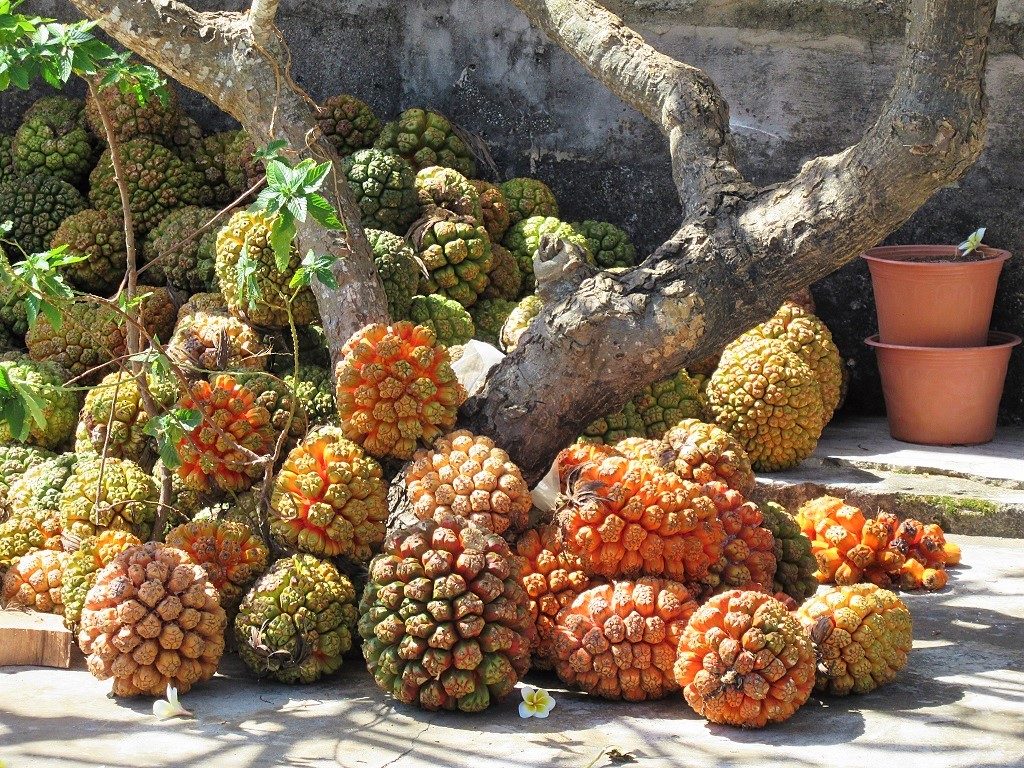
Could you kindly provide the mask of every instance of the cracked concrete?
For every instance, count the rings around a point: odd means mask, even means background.
[[[907,768],[1020,768],[1024,759],[1024,569],[1020,568],[1019,541],[953,536],[962,545],[965,566],[955,571],[945,591],[903,595],[914,617],[914,647],[908,668],[891,684],[866,696],[811,701],[786,723],[756,732],[710,725],[693,714],[678,695],[652,703],[607,702],[563,690],[555,677],[531,672],[526,682],[550,688],[558,703],[547,720],[520,720],[515,694],[482,714],[429,713],[394,704],[379,693],[357,655],[348,660],[340,675],[314,685],[293,687],[258,682],[247,676],[236,657],[226,659],[217,677],[181,698],[196,718],[161,722],[152,717],[150,700],[116,701],[106,696],[111,684],[92,679],[79,655],[71,671],[17,667],[0,671],[0,759],[10,768],[143,768],[283,766],[365,768],[502,768],[514,766],[605,767],[610,749],[633,755],[639,768],[769,765],[858,768],[883,760]]]

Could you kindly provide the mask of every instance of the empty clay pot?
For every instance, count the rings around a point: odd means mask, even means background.
[[[876,334],[865,341],[876,349],[891,435],[900,441],[933,445],[970,445],[988,442],[994,437],[999,402],[1001,398],[1009,360],[1013,347],[1021,343],[1021,338],[1009,333],[991,332],[984,346],[959,348],[907,346],[881,343]]]
[[[958,258],[959,251],[952,245],[877,246],[863,254],[870,270],[877,309],[880,339],[883,343],[931,347],[979,347],[986,345],[998,279],[1004,262],[1011,256],[1007,251],[982,246],[967,258]]]

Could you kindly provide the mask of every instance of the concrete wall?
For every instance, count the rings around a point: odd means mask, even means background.
[[[555,189],[567,218],[602,217],[623,224],[643,250],[653,248],[674,228],[679,214],[664,140],[651,125],[589,78],[575,62],[533,30],[507,0],[356,0],[344,3],[283,0],[280,22],[293,48],[295,75],[315,98],[346,91],[363,97],[385,117],[412,105],[433,105],[487,140],[502,175],[535,174]],[[742,168],[758,184],[789,178],[810,157],[840,149],[855,141],[877,112],[890,87],[902,45],[904,3],[899,0],[615,0],[609,4],[661,50],[707,70],[730,101]],[[986,241],[1016,253],[1004,272],[992,326],[1024,335],[1024,232],[1020,225],[1024,204],[1024,57],[1024,0],[1000,0],[988,72],[990,124],[985,155],[959,185],[942,191],[891,238],[891,242],[956,242],[979,226],[988,226]],[[814,287],[819,306],[843,353],[855,361],[848,408],[863,412],[882,412],[876,365],[861,340],[876,329],[868,271],[857,261]],[[1024,422],[1024,352],[1015,352],[1002,408],[1005,420]],[[28,0],[27,7],[68,20],[78,16],[63,0]],[[0,95],[0,128],[11,124],[24,99]],[[211,129],[229,121],[199,98],[190,104]],[[231,2],[206,4],[210,8],[240,7]]]

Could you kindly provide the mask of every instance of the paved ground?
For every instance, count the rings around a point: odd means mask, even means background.
[[[948,531],[967,534],[1024,538],[1024,427],[1000,428],[994,441],[982,446],[944,448],[912,445],[891,439],[885,419],[873,418],[839,419],[827,427],[814,454],[791,471],[758,474],[757,500],[775,500],[791,508],[824,493],[840,496],[869,511],[892,510],[901,516],[939,522]]]
[[[132,768],[285,766],[364,768],[420,768],[524,766],[587,768],[612,765],[607,749],[632,754],[640,768],[758,765],[873,767],[881,762],[901,768],[1024,767],[1024,572],[1019,541],[954,536],[963,548],[965,563],[944,592],[906,596],[915,620],[915,643],[909,666],[894,684],[867,696],[809,702],[791,721],[762,731],[748,732],[705,724],[678,697],[647,704],[610,703],[559,690],[556,678],[533,674],[528,681],[552,688],[558,704],[547,721],[519,719],[516,695],[481,715],[423,712],[392,704],[377,691],[358,658],[350,660],[341,676],[308,688],[261,684],[245,676],[235,658],[225,662],[221,675],[182,698],[196,719],[162,722],[153,718],[149,701],[118,702],[106,696],[110,684],[92,680],[79,661],[71,672],[18,667],[0,671],[0,758],[10,768],[123,766]]]

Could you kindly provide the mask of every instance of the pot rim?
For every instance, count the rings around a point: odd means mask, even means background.
[[[1010,258],[1012,254],[1007,250],[994,248],[983,244],[977,249],[986,257],[979,260],[958,260],[954,258],[941,261],[921,261],[914,259],[886,258],[882,253],[890,254],[894,256],[900,252],[919,252],[927,249],[939,251],[938,256],[944,255],[942,251],[950,251],[950,255],[959,252],[957,246],[949,244],[916,244],[906,245],[876,246],[862,253],[860,257],[869,262],[926,267],[959,266],[981,263],[991,264],[1004,262]]]
[[[963,347],[946,347],[920,346],[885,343],[879,341],[879,333],[873,334],[864,340],[864,344],[878,349],[926,352],[943,352],[950,353],[983,350],[990,350],[1014,347],[1022,343],[1022,337],[1008,332],[994,331],[989,331],[987,344],[981,346]]]

